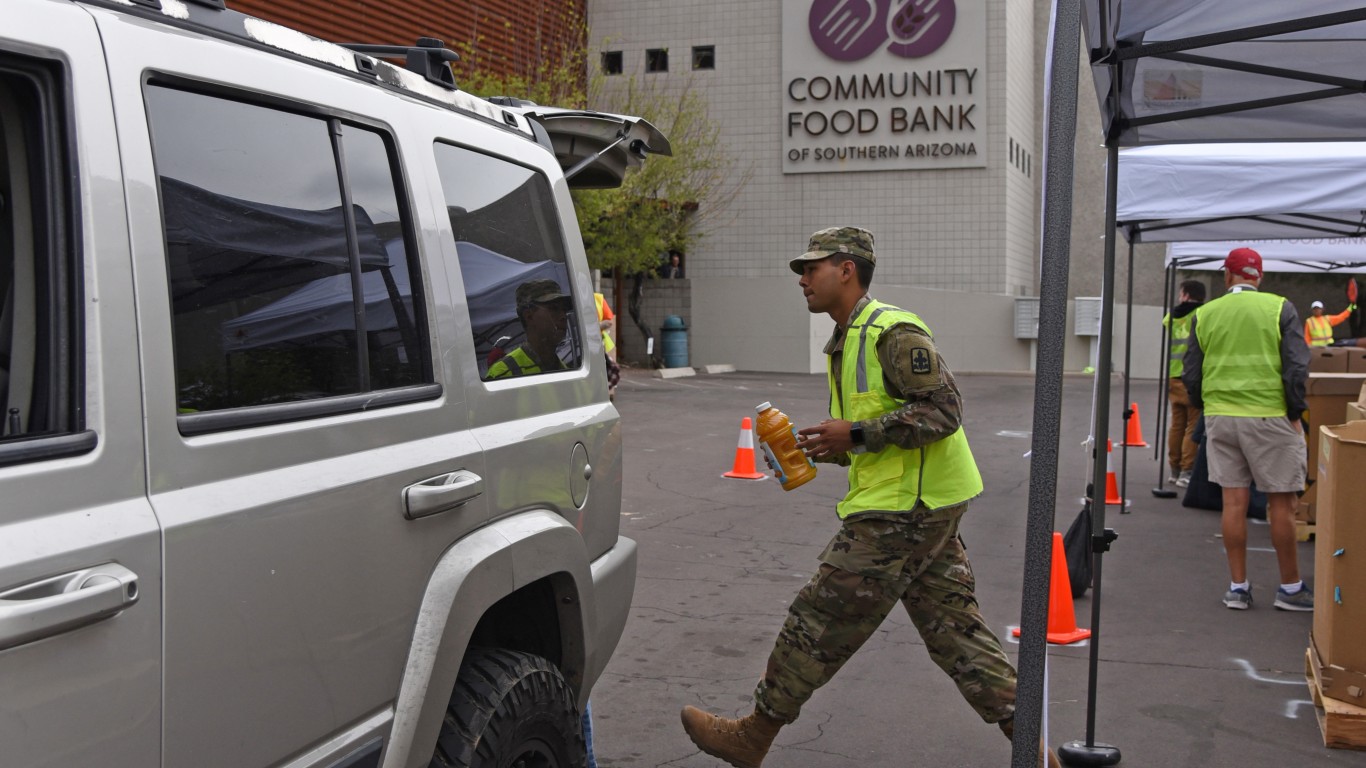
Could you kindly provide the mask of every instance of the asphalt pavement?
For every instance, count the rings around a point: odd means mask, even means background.
[[[625,445],[622,532],[639,543],[639,570],[632,612],[617,652],[593,693],[597,760],[604,767],[678,766],[684,768],[724,765],[694,748],[679,724],[678,711],[687,703],[736,717],[752,710],[752,693],[792,597],[817,566],[816,557],[839,525],[833,509],[847,487],[844,469],[823,465],[816,480],[787,493],[776,482],[723,479],[735,456],[741,420],[767,399],[803,426],[827,417],[827,389],[823,375],[733,373],[665,380],[627,369],[617,394]],[[1249,527],[1249,568],[1255,603],[1252,611],[1229,611],[1220,602],[1228,580],[1217,514],[1152,496],[1158,467],[1151,448],[1130,448],[1127,514],[1111,506],[1105,523],[1120,535],[1104,560],[1095,739],[1120,748],[1123,766],[1275,767],[1366,766],[1366,752],[1324,749],[1302,673],[1312,614],[1275,611],[1271,605],[1278,577],[1266,525]],[[927,655],[913,626],[899,606],[845,668],[806,705],[799,720],[779,733],[765,768],[841,768],[845,766],[1008,766],[1011,748],[997,729],[981,722]],[[1034,382],[1029,376],[962,375],[966,430],[987,487],[963,518],[962,534],[974,568],[982,612],[1015,659],[1009,628],[1019,624]],[[1079,509],[1090,463],[1082,446],[1090,422],[1092,377],[1065,379],[1055,529],[1065,530]],[[1089,646],[1050,646],[1046,730],[1049,744],[1086,739]],[[1156,439],[1158,382],[1135,381],[1132,392],[1147,442]],[[1122,382],[1115,380],[1111,435],[1121,435]],[[1090,628],[1093,592],[1074,602],[1078,625]],[[1300,569],[1312,579],[1313,543],[1300,544]]]

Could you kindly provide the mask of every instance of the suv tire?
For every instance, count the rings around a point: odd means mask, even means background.
[[[503,650],[471,649],[461,667],[429,768],[583,768],[586,763],[585,745],[573,693],[559,671],[544,658],[528,653]]]

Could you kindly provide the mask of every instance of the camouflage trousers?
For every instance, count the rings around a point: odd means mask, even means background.
[[[1013,716],[1016,693],[1016,671],[980,614],[974,593],[975,580],[957,529],[965,504],[933,512],[919,507],[906,514],[847,519],[821,556],[819,570],[795,597],[755,694],[756,709],[785,723],[795,721],[803,704],[834,675],[877,629],[898,600],[903,605],[935,663],[952,678],[964,698],[985,722],[994,723]]]

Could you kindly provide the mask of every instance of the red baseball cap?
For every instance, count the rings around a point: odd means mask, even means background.
[[[1251,279],[1259,279],[1262,275],[1262,259],[1258,252],[1250,248],[1242,247],[1230,251],[1223,265],[1223,269],[1240,277]]]

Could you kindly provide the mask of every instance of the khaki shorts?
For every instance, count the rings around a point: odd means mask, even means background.
[[[1206,449],[1210,481],[1227,488],[1248,488],[1254,480],[1259,490],[1269,493],[1298,492],[1304,489],[1307,465],[1307,449],[1304,434],[1298,422],[1292,422],[1285,417],[1206,416]]]

